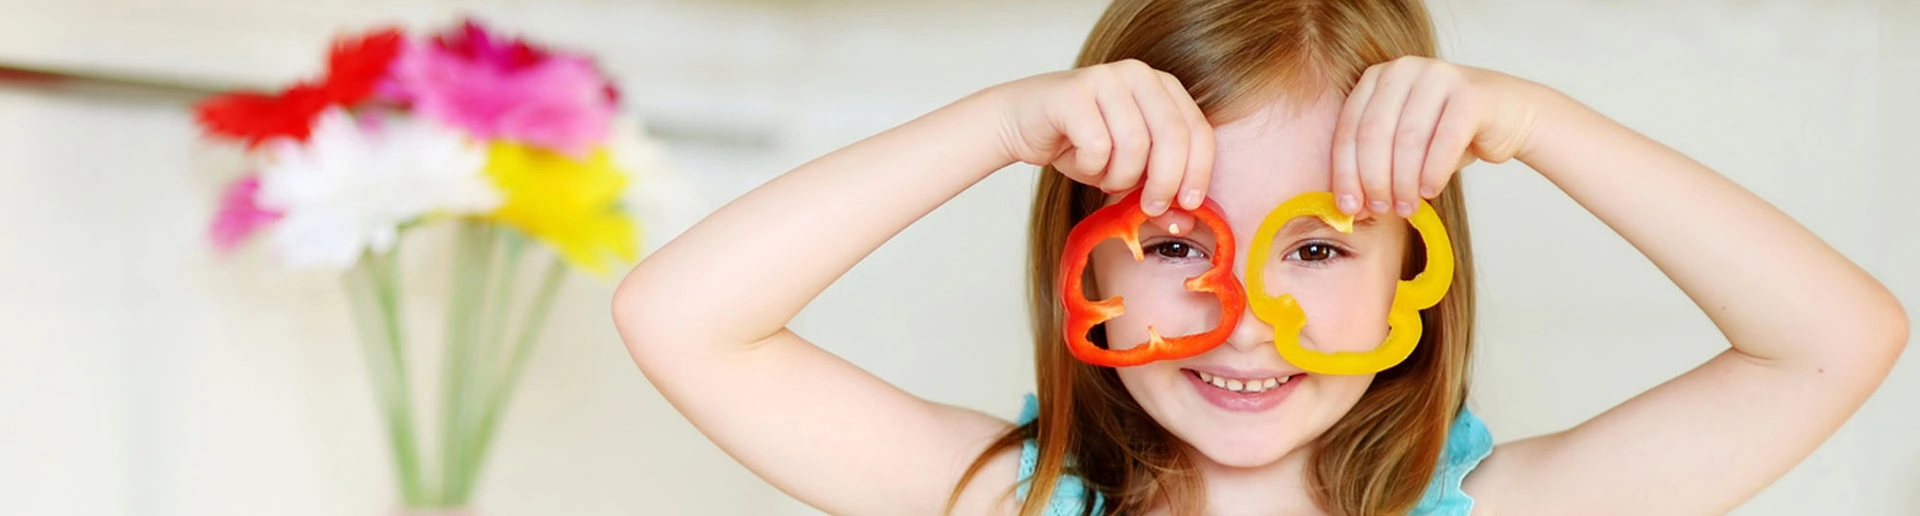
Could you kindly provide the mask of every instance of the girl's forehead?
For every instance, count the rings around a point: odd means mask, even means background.
[[[1310,103],[1286,98],[1276,99],[1240,119],[1217,127],[1215,131],[1216,151],[1209,195],[1220,207],[1237,232],[1246,224],[1248,231],[1254,230],[1270,210],[1300,193],[1330,190],[1332,136],[1344,96],[1331,91]]]

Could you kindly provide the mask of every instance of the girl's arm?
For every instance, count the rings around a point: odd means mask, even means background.
[[[681,413],[727,453],[775,486],[809,504],[835,514],[922,514],[940,512],[964,469],[1009,423],[981,413],[918,399],[786,330],[788,322],[826,287],[892,236],[994,171],[1017,162],[1055,165],[1077,180],[1119,189],[1131,188],[1150,170],[1146,203],[1171,201],[1175,191],[1205,190],[1206,168],[1184,150],[1201,147],[1210,163],[1211,132],[1184,89],[1166,75],[1132,61],[1040,76],[992,88],[801,166],[727,204],[637,266],[616,291],[613,308],[616,325],[641,371]],[[991,504],[1011,507],[999,497],[1014,483],[1013,459],[1002,456],[983,470],[961,501],[961,511],[978,514]]]
[[[1428,158],[1451,165],[1463,149],[1491,162],[1516,157],[1546,177],[1636,247],[1705,311],[1733,347],[1698,367],[1570,430],[1502,445],[1467,481],[1467,490],[1482,502],[1475,513],[1714,514],[1728,512],[1786,473],[1836,431],[1882,382],[1908,339],[1908,321],[1891,292],[1794,220],[1710,169],[1547,88],[1496,73],[1420,58],[1385,64],[1374,81],[1410,89],[1400,98],[1441,100],[1444,109],[1429,109],[1409,100],[1399,112],[1439,129],[1422,150],[1448,148]],[[1410,172],[1420,185],[1444,184],[1446,178],[1425,175],[1418,158],[1410,168],[1391,166],[1394,179]],[[1356,135],[1347,147],[1357,155],[1373,152],[1398,157],[1410,150],[1363,143]],[[1368,198],[1402,198],[1389,186],[1362,192]],[[1456,112],[1469,120],[1448,122]],[[1356,121],[1354,131],[1371,127]]]

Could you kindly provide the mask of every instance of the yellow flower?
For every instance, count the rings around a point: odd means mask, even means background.
[[[497,142],[490,147],[486,173],[505,194],[504,205],[487,217],[512,227],[551,246],[572,266],[605,278],[612,267],[607,254],[629,263],[637,258],[637,225],[621,208],[619,203],[628,178],[615,167],[606,149],[597,149],[583,160],[517,143]]]

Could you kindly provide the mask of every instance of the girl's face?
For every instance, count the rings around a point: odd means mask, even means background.
[[[1225,344],[1196,357],[1118,369],[1118,376],[1136,401],[1160,424],[1200,452],[1205,461],[1228,467],[1265,467],[1305,447],[1354,407],[1373,377],[1310,375],[1282,359],[1275,348],[1273,328],[1247,311]],[[1387,336],[1387,317],[1403,260],[1409,228],[1400,218],[1378,216],[1357,221],[1352,234],[1343,234],[1310,217],[1291,220],[1274,237],[1265,277],[1269,295],[1293,294],[1309,320],[1299,338],[1305,348],[1323,351],[1366,351],[1378,346]],[[1343,97],[1330,92],[1309,105],[1276,100],[1247,118],[1216,128],[1217,152],[1209,195],[1221,211],[1235,237],[1235,273],[1244,283],[1246,258],[1258,227],[1271,210],[1300,193],[1330,190],[1332,135]],[[1116,239],[1099,245],[1090,257],[1097,297],[1124,296],[1125,314],[1103,325],[1107,344],[1116,350],[1144,344],[1149,324],[1166,338],[1210,331],[1220,319],[1220,305],[1212,295],[1185,292],[1181,282],[1208,269],[1217,241],[1210,232],[1186,230],[1180,236],[1150,225],[1140,235],[1146,259],[1138,262]]]

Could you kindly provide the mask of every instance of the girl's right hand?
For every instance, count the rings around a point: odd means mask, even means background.
[[[1032,77],[995,87],[1008,100],[1000,128],[1008,160],[1042,166],[1051,165],[1067,177],[1110,193],[1125,192],[1143,184],[1142,209],[1150,216],[1162,216],[1174,203],[1187,210],[1197,209],[1205,201],[1214,157],[1214,129],[1183,85],[1172,75],[1132,59]]]

